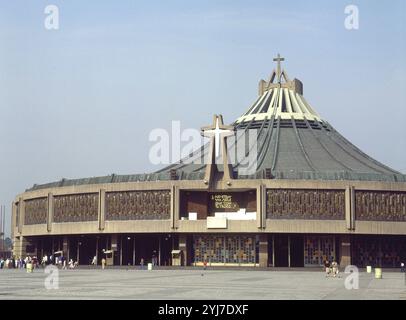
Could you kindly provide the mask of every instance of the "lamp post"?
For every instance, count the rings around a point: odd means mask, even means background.
[[[167,235],[164,239],[165,240],[164,247],[166,251],[168,248],[168,242],[170,239],[170,235]],[[167,263],[169,264],[170,258],[172,257],[169,257],[169,261],[167,260],[167,256],[166,256],[164,264],[165,264],[166,267]]]
[[[127,238],[127,255],[126,253],[127,259],[127,263],[128,267],[130,265],[129,252],[129,247],[131,238],[129,235]]]

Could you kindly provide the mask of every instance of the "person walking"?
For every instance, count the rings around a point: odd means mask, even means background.
[[[103,257],[101,263],[102,261],[102,268],[104,271],[106,263],[106,259],[104,258]]]
[[[143,270],[144,264],[144,258],[141,258],[140,263],[141,270]]]
[[[327,278],[330,274],[330,262],[326,259],[324,263],[325,273]]]
[[[339,273],[338,264],[334,259],[332,263],[332,265],[331,263],[333,277],[336,277],[338,274]]]

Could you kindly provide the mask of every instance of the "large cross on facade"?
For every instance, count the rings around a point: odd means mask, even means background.
[[[281,80],[281,61],[284,61],[285,59],[281,57],[279,53],[278,52],[278,56],[272,60],[277,62],[277,80],[280,84]]]
[[[225,139],[229,136],[234,135],[235,131],[234,126],[228,126],[223,124],[223,119],[221,115],[214,115],[213,120],[213,126],[202,127],[202,135],[206,137],[210,138],[209,157],[207,164],[206,176],[205,180],[209,181],[211,177],[212,169],[221,153],[224,167],[224,173],[227,178],[231,178],[229,170],[228,156],[226,140]]]
[[[214,137],[215,149],[215,157],[218,158],[220,154],[220,146],[222,146],[224,142],[224,138],[234,135],[234,128],[231,126],[225,126],[223,123],[222,117],[216,115],[214,118],[213,125],[211,126],[206,127],[202,128],[202,135],[209,138]]]

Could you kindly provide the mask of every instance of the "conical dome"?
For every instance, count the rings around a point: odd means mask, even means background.
[[[257,130],[257,164],[256,173],[248,176],[239,174],[241,163],[237,163],[232,166],[234,178],[259,178],[292,179],[349,180],[384,181],[406,181],[406,176],[382,164],[368,156],[337,132],[327,121],[323,120],[315,110],[306,100],[303,95],[303,84],[297,79],[290,80],[286,72],[280,68],[280,61],[284,60],[279,56],[275,60],[278,64],[276,69],[272,73],[268,81],[263,80],[259,81],[259,95],[255,102],[233,124],[236,130],[242,130],[247,131],[253,129]],[[204,165],[190,164],[190,159],[182,163],[170,166],[158,172],[162,173],[169,170],[176,171],[179,179],[192,179],[201,178],[205,169]],[[200,157],[207,149],[203,148],[192,157]],[[222,166],[218,165],[218,170],[222,172]]]
[[[285,70],[281,69],[280,62],[285,60],[279,56],[273,60],[277,62],[277,68],[272,72],[268,81],[263,80],[259,81],[259,95],[253,104],[236,120],[232,124],[236,132],[234,141],[228,145],[229,149],[236,146],[252,132],[256,138],[255,167],[248,175],[245,170],[247,166],[246,161],[235,161],[230,165],[232,179],[290,179],[375,181],[406,182],[406,176],[384,165],[368,156],[337,132],[326,120],[322,119],[312,106],[307,102],[303,95],[303,86],[300,80],[296,79],[290,80]],[[176,163],[150,174],[116,175],[70,180],[66,179],[56,182],[40,185],[35,185],[28,190],[87,184],[166,180],[204,180],[207,167],[205,161],[210,151],[210,142],[188,157]],[[223,164],[217,164],[216,169],[221,175],[224,171]],[[252,147],[247,147],[246,156],[252,152]]]

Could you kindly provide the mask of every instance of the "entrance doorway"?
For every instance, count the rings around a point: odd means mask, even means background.
[[[289,262],[288,235],[285,235],[281,234],[279,235],[275,235],[274,239],[275,243],[274,246],[275,254],[274,252],[275,257],[274,266],[277,267],[287,267],[289,266]]]
[[[297,234],[290,235],[284,234],[278,234],[273,236],[274,242],[275,242],[273,246],[274,250],[274,267],[304,267],[304,239],[303,235]]]
[[[82,236],[78,238],[78,242],[77,244],[79,247],[78,252],[79,254],[78,263],[84,265],[90,265],[96,253],[96,238],[93,236]]]
[[[304,267],[304,239],[302,235],[291,235],[290,238],[290,266],[293,267]]]
[[[144,261],[144,263],[149,263],[153,262],[157,265],[164,266],[170,266],[172,257],[171,256],[172,251],[178,244],[177,236],[172,234],[161,234],[157,235],[143,234],[134,234],[135,240],[135,264],[138,266],[142,258]]]
[[[121,264],[124,265],[134,265],[136,264],[135,257],[135,249],[134,247],[135,243],[134,236],[130,235],[121,235],[121,243],[120,241],[121,249],[121,253],[122,255],[121,260]]]

